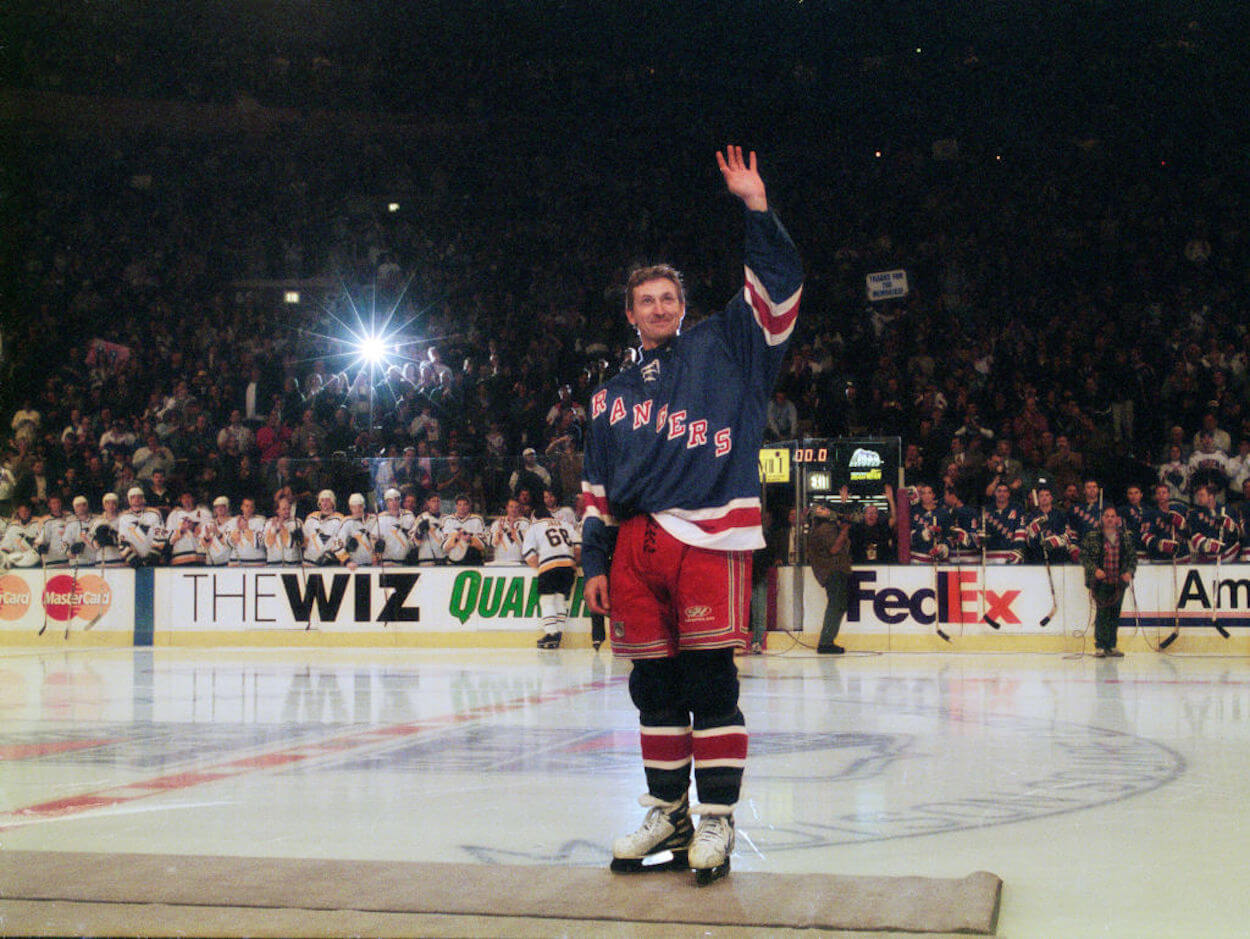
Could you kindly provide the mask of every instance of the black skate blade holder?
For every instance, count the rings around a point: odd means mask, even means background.
[[[611,861],[610,870],[615,873],[630,874],[642,874],[690,870],[686,850],[666,850],[641,858],[615,858]]]

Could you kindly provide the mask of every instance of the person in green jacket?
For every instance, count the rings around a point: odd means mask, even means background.
[[[1118,624],[1125,591],[1132,583],[1137,563],[1137,545],[1131,532],[1125,528],[1114,506],[1107,506],[1101,511],[1099,528],[1087,532],[1080,544],[1079,559],[1085,570],[1085,582],[1095,603],[1095,658],[1122,657],[1123,653],[1116,648]]]

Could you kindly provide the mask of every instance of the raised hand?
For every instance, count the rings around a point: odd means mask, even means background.
[[[747,208],[756,211],[765,211],[768,207],[765,185],[758,172],[755,152],[751,151],[746,162],[743,158],[743,152],[741,147],[730,145],[723,154],[717,150],[717,162],[729,192],[743,201]]]

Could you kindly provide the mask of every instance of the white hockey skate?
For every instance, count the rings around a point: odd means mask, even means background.
[[[609,868],[615,873],[632,873],[688,869],[687,851],[693,835],[688,796],[684,794],[678,801],[666,802],[648,794],[641,797],[638,802],[649,810],[640,828],[635,832],[616,839],[613,844],[613,859]]]
[[[735,834],[733,815],[733,806],[705,804],[696,806],[693,811],[701,817],[688,851],[688,864],[695,872],[697,886],[705,886],[725,876],[730,871],[730,857],[734,848]]]

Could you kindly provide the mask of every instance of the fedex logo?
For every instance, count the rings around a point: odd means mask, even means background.
[[[997,591],[979,588],[977,571],[939,571],[936,576],[936,589],[928,587],[909,592],[896,587],[874,589],[877,571],[852,571],[850,575],[847,616],[849,622],[861,622],[863,604],[869,605],[874,618],[886,624],[898,624],[909,618],[922,625],[976,623],[982,619],[981,599],[984,599],[984,616],[1006,624],[1019,624],[1021,620],[1013,608],[1021,590]]]

